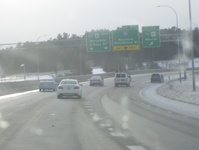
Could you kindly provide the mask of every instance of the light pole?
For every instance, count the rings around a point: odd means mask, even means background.
[[[156,7],[167,7],[171,9],[175,14],[176,18],[176,24],[177,30],[177,34],[178,48],[178,55],[179,59],[178,57],[179,61],[179,65],[180,63],[180,50],[179,43],[180,45],[179,40],[179,36],[178,23],[178,16],[176,10],[175,12],[175,8],[174,10],[171,6],[165,5],[160,5]],[[181,84],[181,71],[179,71],[179,76],[180,82]]]
[[[199,29],[198,25],[195,24],[195,23],[191,23],[197,27],[198,37],[199,39]]]
[[[81,45],[82,47],[82,41],[80,44],[80,56],[79,54],[80,60],[80,65],[79,63],[80,67],[80,75],[82,75],[82,58],[81,60],[82,54],[82,50]]]
[[[83,43],[86,41],[82,40],[80,43],[79,56],[80,65],[79,63],[80,71],[80,75],[84,74],[83,73],[82,68],[82,49]],[[82,34],[82,38],[83,40],[83,36]]]
[[[195,81],[195,77],[194,62],[194,55],[193,42],[192,27],[192,22],[191,7],[191,1],[190,0],[188,1],[189,3],[189,15],[190,29],[190,45],[192,46],[190,46],[192,61],[192,77],[193,87],[193,91],[196,91]]]
[[[22,64],[19,66],[23,67],[24,75],[24,82],[26,79],[26,74],[25,76],[26,73],[25,68],[25,64]]]
[[[37,49],[37,71],[38,81],[40,78],[39,77],[40,73],[38,72],[40,72],[39,69],[39,51],[37,46],[36,45]],[[48,35],[41,35],[43,36],[39,36],[37,39],[36,44],[38,44],[39,39],[43,37],[46,37]]]

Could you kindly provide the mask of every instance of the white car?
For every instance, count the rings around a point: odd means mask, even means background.
[[[118,72],[120,73],[116,73],[114,79],[114,83],[116,88],[118,85],[125,85],[129,87],[130,85],[131,80],[131,76],[128,76],[128,74],[124,72]]]
[[[82,87],[80,86],[83,86],[78,83],[78,80],[74,79],[63,79],[60,83],[57,89],[57,97],[58,99],[63,97],[64,96],[78,96],[76,97],[81,98],[82,96]]]

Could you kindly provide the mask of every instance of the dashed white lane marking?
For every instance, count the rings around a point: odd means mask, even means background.
[[[95,110],[91,109],[87,109],[88,111],[93,112]]]
[[[51,113],[50,116],[56,116],[56,113]]]
[[[127,146],[127,148],[129,148],[131,150],[146,150],[144,147],[140,146]]]
[[[123,134],[119,132],[117,133],[109,133],[113,136],[124,137],[124,134]]]
[[[100,126],[103,127],[111,127],[111,124],[103,123],[105,124],[101,123]]]
[[[100,124],[101,127],[105,127],[105,124]]]
[[[108,128],[109,131],[113,131],[113,128]]]
[[[91,117],[92,116],[96,113],[90,113]]]

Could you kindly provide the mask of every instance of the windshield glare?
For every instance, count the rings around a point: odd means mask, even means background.
[[[199,0],[0,0],[0,150],[199,150]]]

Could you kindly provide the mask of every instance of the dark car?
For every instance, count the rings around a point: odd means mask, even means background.
[[[151,83],[156,82],[163,83],[164,81],[164,76],[161,74],[152,74],[151,77]]]

